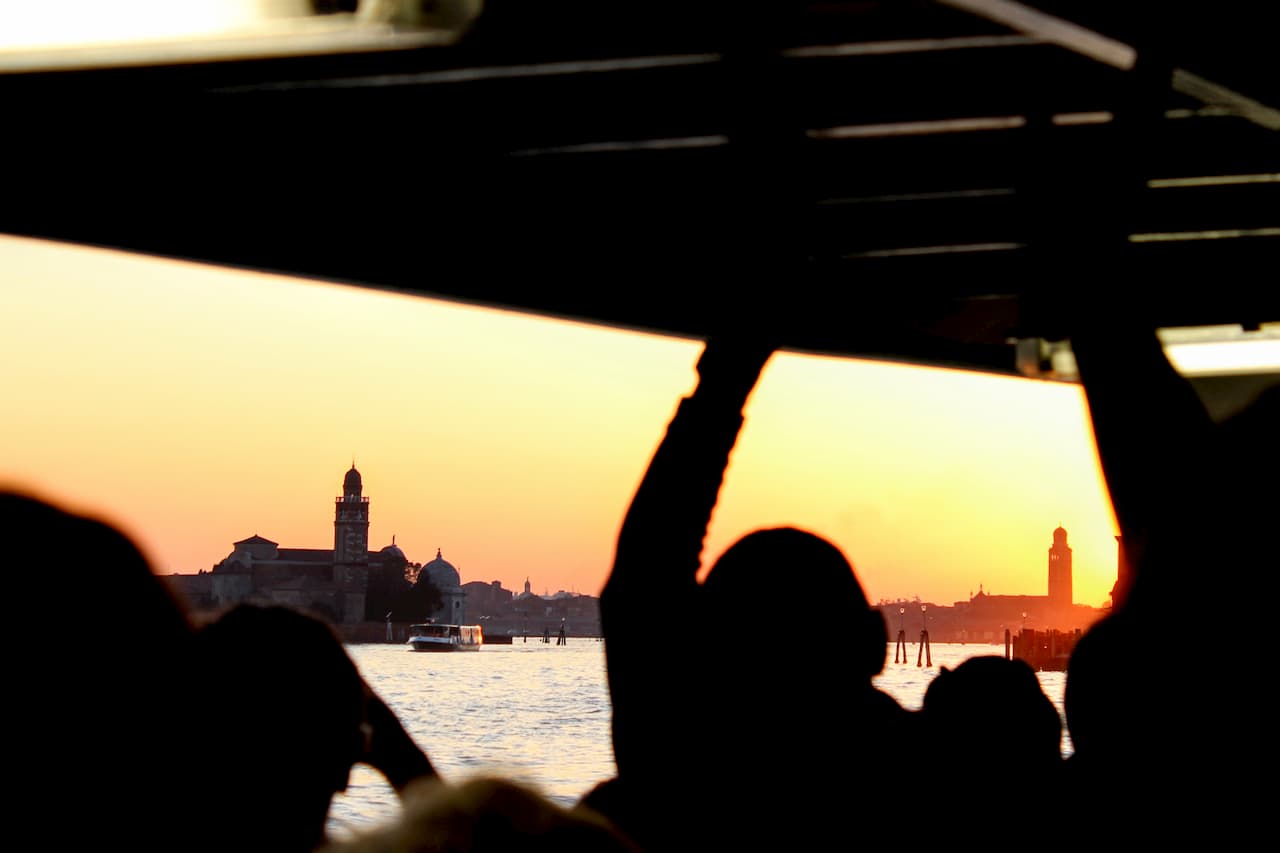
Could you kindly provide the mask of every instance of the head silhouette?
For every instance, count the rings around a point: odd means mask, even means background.
[[[16,670],[10,680],[12,719],[25,721],[10,756],[24,774],[12,806],[15,814],[46,814],[74,798],[73,820],[58,828],[60,842],[72,848],[100,844],[104,828],[142,806],[149,816],[131,830],[130,843],[151,850],[170,844],[181,825],[183,775],[189,767],[180,757],[188,735],[181,721],[189,710],[185,692],[193,630],[180,600],[171,593],[130,538],[107,522],[70,512],[34,496],[0,492],[0,532],[13,547],[6,551],[5,576],[16,603],[14,623],[21,638],[38,640],[39,652],[15,654]]]
[[[206,712],[210,761],[208,803],[219,815],[220,830],[229,834],[223,843],[253,843],[279,850],[308,850],[322,842],[332,795],[346,788],[349,771],[364,753],[366,685],[333,629],[319,619],[285,607],[239,604],[202,629],[199,635],[200,659],[207,685]]]
[[[882,614],[869,606],[851,563],[836,545],[813,533],[790,527],[757,530],[740,538],[716,560],[702,585],[702,611],[707,627],[723,636],[741,635],[744,629],[787,631],[786,642],[777,644],[776,650],[792,659],[785,671],[807,679],[820,669],[855,683],[866,683],[883,669],[888,638]]]
[[[946,842],[950,831],[990,811],[991,786],[969,783],[980,778],[994,786],[1029,786],[1048,801],[1055,801],[1062,789],[1065,767],[1061,754],[1062,718],[1044,691],[1034,670],[1024,661],[990,654],[966,659],[953,669],[943,667],[929,684],[917,717],[922,738],[920,754],[941,777],[965,781],[949,787],[936,808],[935,822],[922,831],[938,842]],[[1034,810],[1000,809],[1001,830],[1020,833],[1035,831],[1041,818]]]
[[[586,806],[571,809],[563,807],[529,785],[508,778],[480,776],[452,785],[437,779],[415,781],[406,789],[401,817],[394,823],[358,834],[352,838],[325,846],[320,853],[507,853],[639,853],[640,848],[605,818]]]
[[[834,544],[812,533],[790,527],[757,530],[739,539],[715,562],[701,586],[699,668],[689,693],[698,710],[696,757],[679,772],[700,782],[690,796],[697,804],[698,844],[745,849],[768,846],[796,849],[820,844],[829,822],[779,819],[779,815],[802,814],[837,815],[849,807],[849,790],[842,785],[816,782],[851,767],[882,766],[881,743],[899,741],[902,707],[874,687],[872,679],[884,666],[888,635],[880,610],[870,608],[850,562]]]
[[[1121,767],[1121,757],[1138,750],[1146,734],[1159,719],[1149,719],[1144,703],[1134,701],[1133,688],[1142,673],[1129,664],[1132,654],[1139,646],[1124,613],[1115,613],[1094,624],[1077,643],[1071,654],[1064,691],[1065,713],[1073,747],[1072,761],[1076,765],[1088,764],[1093,767],[1110,761]]]
[[[953,669],[943,667],[927,688],[920,713],[932,751],[953,757],[957,766],[977,767],[987,764],[1010,776],[1038,776],[1055,770],[1061,762],[1062,717],[1045,693],[1033,669],[1025,661],[990,655],[968,658]]]

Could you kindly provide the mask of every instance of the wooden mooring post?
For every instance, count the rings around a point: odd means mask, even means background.
[[[900,662],[906,664],[909,658],[907,647],[906,635],[903,623],[904,621],[905,608],[900,606],[900,628],[897,634],[894,663],[896,664]]]
[[[920,636],[917,666],[920,668],[922,659],[927,658],[927,666],[932,667],[931,654],[931,649],[929,643],[929,635],[927,629],[927,624],[926,605],[921,605],[922,621],[922,628]]]

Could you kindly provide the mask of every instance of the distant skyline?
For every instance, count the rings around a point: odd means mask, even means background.
[[[440,549],[466,582],[499,580],[507,589],[598,594],[607,575],[620,519],[680,397],[693,389],[699,343],[345,286],[317,283],[0,236],[0,305],[9,323],[0,345],[5,412],[0,437],[7,451],[0,482],[115,522],[140,544],[160,573],[197,573],[229,555],[234,541],[259,534],[288,547],[332,548],[332,503],[353,460],[371,500],[370,549],[397,542],[411,560],[426,562]],[[1103,605],[1116,574],[1115,522],[1101,480],[1082,394],[1076,385],[785,352],[774,356],[754,393],[704,549],[704,568],[738,536],[757,527],[794,524],[830,538],[846,550],[871,600],[919,597],[946,605],[974,594],[1044,594],[1051,530],[1063,524],[1075,555],[1075,601]]]

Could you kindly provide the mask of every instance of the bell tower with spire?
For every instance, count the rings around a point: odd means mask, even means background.
[[[1067,531],[1060,525],[1053,531],[1053,542],[1048,551],[1048,603],[1051,608],[1064,613],[1069,611],[1073,603],[1072,572],[1072,550],[1067,543]]]
[[[335,500],[335,530],[334,549],[335,581],[342,582],[349,580],[350,573],[342,568],[368,564],[369,499],[362,495],[362,479],[354,463],[344,477],[342,495]]]

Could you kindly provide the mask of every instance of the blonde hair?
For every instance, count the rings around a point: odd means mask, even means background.
[[[455,785],[433,778],[416,781],[404,791],[402,817],[390,826],[365,831],[348,840],[329,843],[321,853],[452,853],[517,850],[521,853],[580,853],[639,853],[640,848],[604,817],[586,808],[567,809],[527,785],[496,777],[480,777]]]

